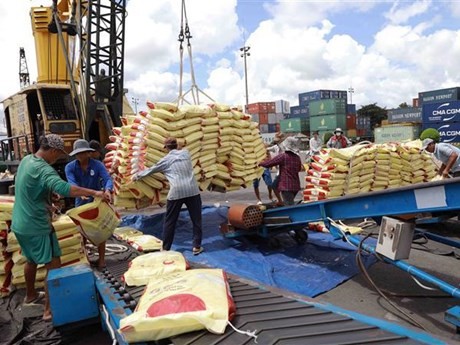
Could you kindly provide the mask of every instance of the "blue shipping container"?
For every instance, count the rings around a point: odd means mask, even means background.
[[[459,121],[454,123],[422,123],[422,130],[429,128],[433,128],[437,129],[440,134],[440,141],[448,143],[460,143],[460,125]]]
[[[291,106],[290,108],[290,112],[291,116],[295,116],[300,114],[300,106]]]
[[[415,108],[409,107],[407,108],[403,108],[391,109],[387,111],[388,120],[390,123],[409,122],[414,122],[418,123],[422,122],[422,109],[420,108]]]
[[[423,104],[422,109],[422,113],[423,123],[456,122],[460,121],[460,101],[451,101],[449,102],[438,103],[430,104]]]
[[[436,103],[455,100],[460,100],[460,87],[455,87],[451,88],[429,91],[419,93],[419,105],[427,104],[432,103]]]
[[[347,104],[347,106],[346,110],[347,114],[356,114],[356,104]]]
[[[268,124],[268,133],[275,133],[276,131],[276,124]]]

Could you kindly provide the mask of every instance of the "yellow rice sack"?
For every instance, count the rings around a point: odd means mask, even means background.
[[[130,262],[128,271],[123,275],[122,280],[129,286],[136,286],[147,285],[152,277],[160,277],[164,275],[176,272],[181,272],[189,269],[189,265],[182,253],[174,251],[162,251],[138,256]]]
[[[113,233],[113,232],[120,222],[120,217],[111,205],[101,199],[97,198],[93,202],[74,208],[68,211],[67,214],[74,222],[85,237],[95,245],[99,245],[108,239]]]
[[[203,329],[218,334],[223,334],[228,322],[234,317],[235,307],[229,288],[225,273],[219,269],[195,269],[182,272],[169,274],[156,279],[151,279],[134,313],[120,320],[120,332],[127,343],[153,341],[167,338],[180,334]]]

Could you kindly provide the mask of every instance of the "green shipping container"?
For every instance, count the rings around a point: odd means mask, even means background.
[[[408,140],[414,140],[418,138],[420,133],[420,125],[415,125],[413,126],[387,126],[383,127],[375,128],[374,133],[375,143],[379,144],[389,142],[400,142]]]
[[[310,117],[310,131],[333,131],[337,128],[341,128],[342,130],[346,130],[346,114],[336,114],[334,115],[326,115]]]
[[[302,118],[291,118],[293,119],[288,119],[282,120],[278,123],[280,123],[280,129],[282,133],[295,133],[308,132],[309,130],[309,123],[308,119]]]
[[[310,117],[314,116],[330,114],[346,114],[346,108],[347,106],[346,99],[321,99],[323,100],[313,101],[309,103],[309,111]]]

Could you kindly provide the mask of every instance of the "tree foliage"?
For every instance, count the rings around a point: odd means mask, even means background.
[[[382,120],[386,120],[387,118],[387,110],[377,105],[377,103],[367,105],[363,106],[358,110],[357,109],[357,114],[358,118],[360,116],[364,117],[368,116],[370,119],[370,126],[372,130],[377,126],[379,126]]]
[[[407,102],[403,102],[405,103],[401,103],[399,106],[399,108],[409,108],[409,104],[408,106]]]

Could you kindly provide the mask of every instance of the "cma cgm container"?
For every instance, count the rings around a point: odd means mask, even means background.
[[[310,102],[309,106],[309,110],[310,116],[314,116],[332,114],[346,114],[346,99],[330,99],[328,100],[324,100],[314,101]]]
[[[431,91],[421,92],[419,94],[419,105],[449,101],[460,100],[460,87],[454,87],[452,88],[440,89]]]
[[[389,123],[414,122],[417,123],[421,123],[422,121],[422,109],[420,108],[415,108],[409,107],[407,108],[403,108],[393,109],[387,110],[387,114]]]
[[[308,132],[309,130],[309,122],[307,119],[301,118],[291,118],[293,119],[288,119],[280,121],[280,129],[282,133],[295,133]]]
[[[325,131],[325,130],[334,131],[338,127],[339,127],[345,130],[346,128],[346,115],[323,115],[321,116],[314,116],[310,117],[310,131],[316,131],[314,130]]]
[[[423,123],[430,123],[453,122],[460,122],[460,101],[450,101],[448,102],[437,103],[429,104],[424,104],[422,107],[422,115]]]
[[[379,127],[374,129],[374,140],[376,144],[379,144],[389,142],[400,142],[408,140],[414,140],[418,138],[420,133],[420,125],[412,125],[408,126],[398,125],[391,126]]]
[[[457,122],[453,123],[424,123],[422,127],[423,130],[429,128],[433,128],[437,129],[440,134],[440,141],[450,143],[460,143],[460,123]]]
[[[292,118],[303,117],[305,118],[309,116],[309,109],[308,105],[298,105],[300,106],[295,106],[290,108],[290,117]]]

